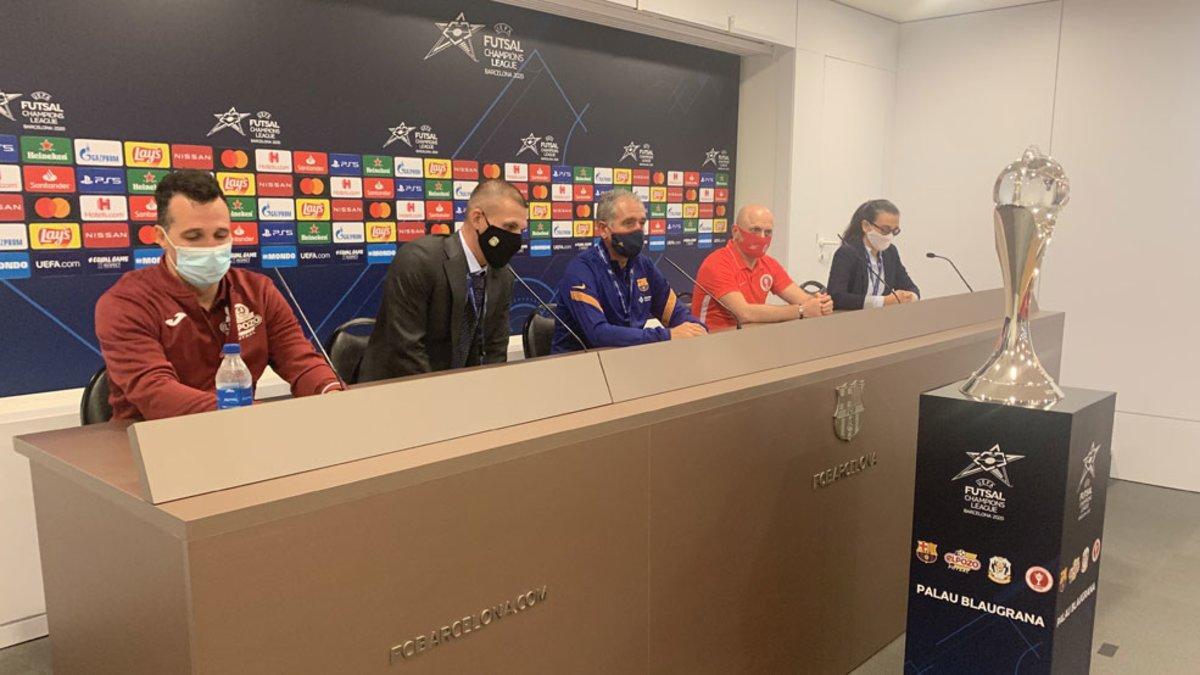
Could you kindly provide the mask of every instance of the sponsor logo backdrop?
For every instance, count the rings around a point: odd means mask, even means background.
[[[530,232],[513,265],[549,299],[568,260],[591,243],[594,201],[607,190],[625,186],[642,196],[653,219],[646,254],[657,260],[666,254],[693,271],[710,250],[725,243],[732,214],[739,61],[734,56],[478,0],[327,3],[318,0],[110,4],[42,0],[7,8],[16,21],[0,22],[0,41],[10,58],[0,77],[0,287],[0,396],[82,386],[102,362],[94,332],[95,301],[124,272],[155,263],[153,186],[171,168],[211,169],[225,189],[235,226],[235,265],[283,272],[323,341],[340,323],[357,316],[375,316],[385,269],[399,246],[426,233],[453,233],[475,181],[501,176],[515,183],[530,200]],[[535,301],[517,287],[511,327],[517,333]],[[665,264],[659,266],[679,293],[692,286]],[[45,23],[45,16],[73,16],[70,22]]]

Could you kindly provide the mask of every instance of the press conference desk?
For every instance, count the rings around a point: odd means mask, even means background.
[[[31,462],[55,673],[454,673],[475,670],[522,673],[847,672],[903,631],[910,538],[918,393],[965,377],[991,350],[1002,310],[1000,292],[994,291],[714,335],[701,339],[587,353],[390,382],[332,395],[126,426],[114,424],[19,437],[16,446]],[[834,435],[835,386],[863,379],[861,430],[848,442]],[[1064,316],[1044,311],[1033,320],[1040,357],[1051,372],[1058,370]]]

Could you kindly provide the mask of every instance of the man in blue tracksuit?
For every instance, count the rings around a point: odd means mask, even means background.
[[[560,282],[556,295],[561,309],[559,315],[586,344],[587,348],[626,346],[705,335],[707,330],[676,297],[666,280],[650,260],[638,255],[642,249],[646,210],[640,199],[629,190],[615,190],[604,194],[597,203],[595,229],[599,241],[570,262]],[[581,344],[560,324],[556,324],[552,348],[555,353],[581,350]],[[666,328],[646,328],[645,323],[652,316],[660,320]]]

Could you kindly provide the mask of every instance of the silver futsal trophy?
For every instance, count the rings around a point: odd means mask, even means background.
[[[962,386],[961,391],[973,399],[1034,408],[1048,408],[1063,399],[1063,392],[1041,365],[1034,351],[1029,330],[1028,313],[1045,250],[1051,239],[1058,212],[1069,200],[1069,183],[1061,166],[1034,146],[1029,146],[1020,160],[1007,166],[998,177],[994,187],[996,247],[1001,266],[1005,291],[1006,314],[996,351]]]

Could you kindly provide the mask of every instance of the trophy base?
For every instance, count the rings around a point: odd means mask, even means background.
[[[1065,394],[1041,365],[1032,349],[1025,344],[1022,348],[1001,349],[967,380],[960,389],[963,394],[975,400],[1047,410],[1062,400]]]

